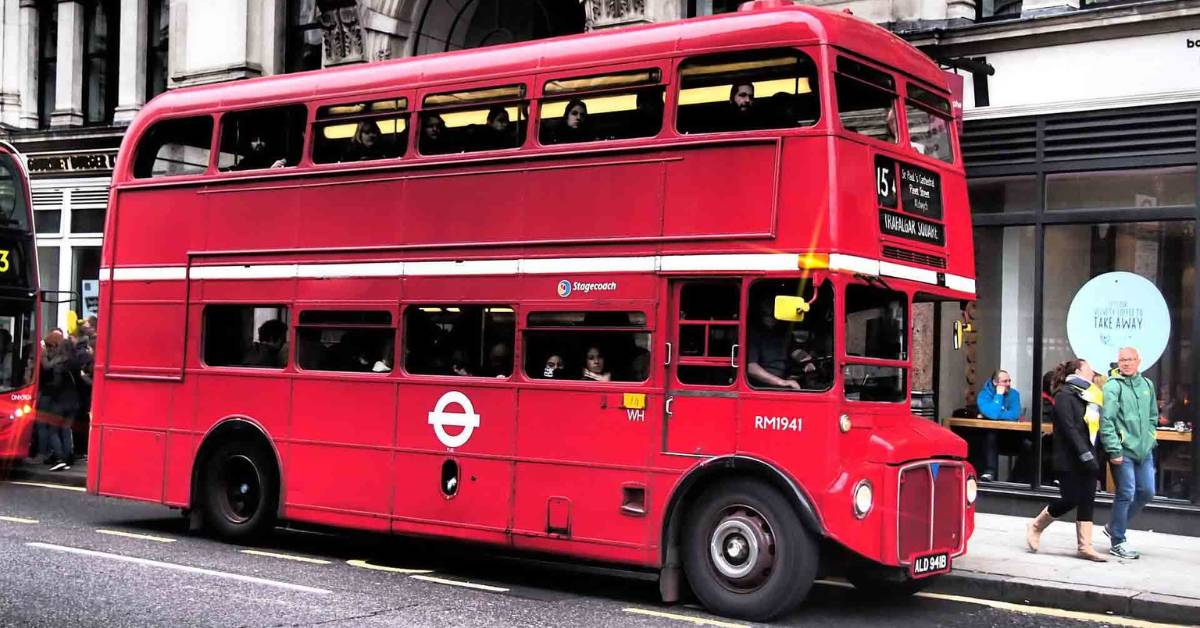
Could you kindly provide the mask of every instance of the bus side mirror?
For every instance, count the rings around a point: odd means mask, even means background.
[[[774,304],[774,318],[781,321],[790,322],[802,322],[806,313],[810,310],[810,305],[803,297],[780,295],[775,297]]]
[[[971,323],[966,323],[961,320],[955,320],[953,327],[953,337],[952,341],[954,350],[961,350],[963,345],[964,334],[969,333],[974,331],[973,327]]]

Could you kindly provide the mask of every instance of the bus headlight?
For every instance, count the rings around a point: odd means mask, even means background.
[[[970,475],[967,480],[966,485],[966,501],[968,505],[972,505],[976,502],[978,487],[977,481],[974,475]]]
[[[863,479],[855,487],[853,491],[853,504],[855,516],[860,519],[865,518],[872,508],[873,504],[873,489],[869,481]]]

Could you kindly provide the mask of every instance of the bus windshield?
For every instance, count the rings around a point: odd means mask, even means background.
[[[17,158],[10,154],[0,153],[0,228],[7,228],[25,231],[29,229],[28,216],[28,209],[25,205],[26,193],[18,165],[13,161]]]
[[[35,352],[35,305],[34,300],[0,299],[0,392],[7,392],[27,387],[32,383],[34,370],[33,359]]]
[[[881,360],[907,361],[907,299],[906,294],[879,287],[855,284],[847,287],[845,317],[845,352],[849,358],[859,357]],[[845,398],[852,401],[900,402],[907,398],[906,388],[907,370],[901,366],[885,365],[847,364],[843,370]]]

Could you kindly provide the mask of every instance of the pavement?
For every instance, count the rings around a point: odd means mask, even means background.
[[[1129,533],[1129,542],[1143,554],[1138,560],[1127,560],[1108,555],[1109,541],[1096,527],[1095,549],[1110,558],[1109,563],[1095,563],[1075,557],[1075,526],[1071,521],[1054,522],[1043,535],[1040,553],[1030,553],[1025,544],[1025,518],[991,514],[976,514],[976,529],[966,556],[955,561],[952,572],[931,583],[930,592],[1013,603],[1187,625],[1200,625],[1200,538],[1134,530]],[[19,464],[12,469],[9,480],[78,486],[86,484],[86,460],[65,471],[51,472],[43,465]]]

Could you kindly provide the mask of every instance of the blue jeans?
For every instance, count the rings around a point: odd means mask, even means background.
[[[1153,497],[1155,492],[1155,478],[1154,453],[1152,451],[1143,461],[1138,462],[1125,455],[1122,465],[1112,465],[1113,478],[1116,484],[1116,492],[1112,507],[1112,512],[1107,528],[1111,536],[1113,546],[1125,542],[1129,523]]]

